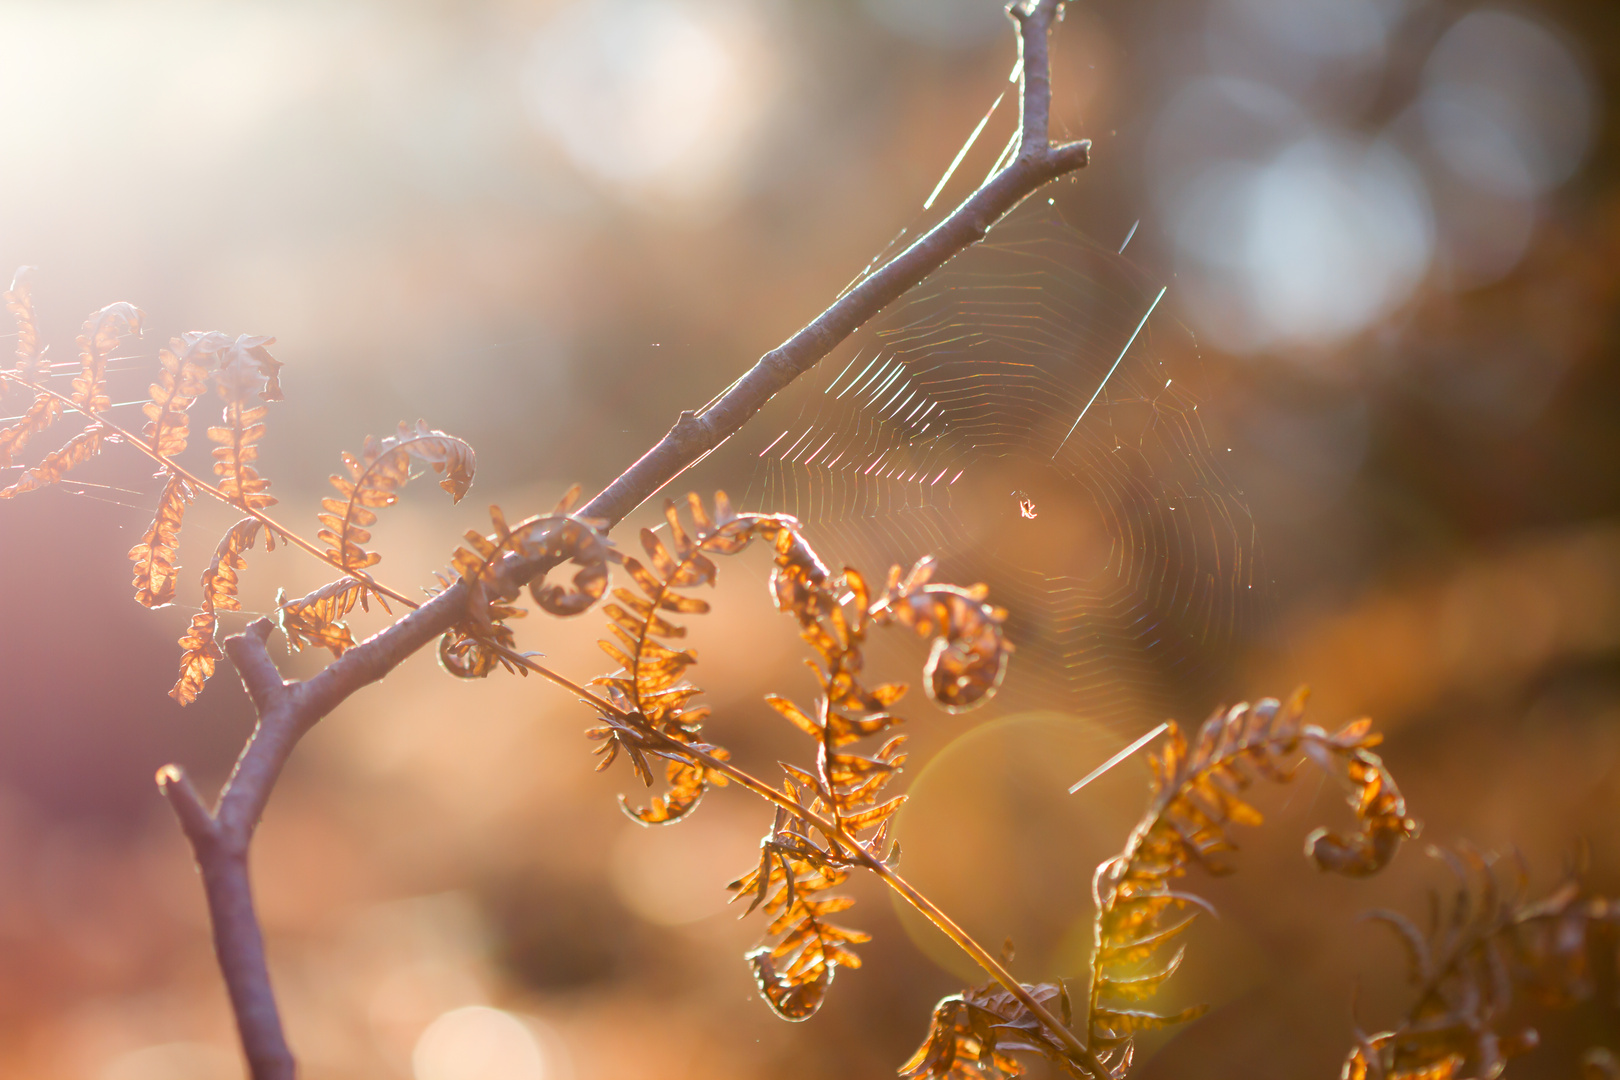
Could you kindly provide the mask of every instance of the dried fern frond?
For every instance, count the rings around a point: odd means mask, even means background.
[[[618,587],[606,607],[611,637],[600,644],[621,670],[596,680],[617,712],[588,733],[601,742],[602,769],[625,750],[642,782],[652,783],[648,755],[663,756],[670,789],[645,808],[624,808],[647,825],[677,821],[696,807],[708,785],[724,778],[697,758],[669,748],[696,744],[707,709],[689,706],[700,690],[683,679],[697,657],[666,642],[682,639],[687,631],[664,614],[701,614],[709,605],[685,591],[716,582],[715,556],[738,554],[757,539],[769,542],[775,554],[769,588],[779,609],[796,617],[802,638],[815,650],[822,695],[812,711],[774,694],[767,700],[777,712],[818,742],[814,772],[784,764],[791,801],[804,794],[803,818],[784,811],[763,843],[761,865],[730,886],[739,897],[750,894],[774,916],[766,931],[776,942],[748,953],[760,991],[785,1019],[804,1020],[818,1009],[837,967],[859,964],[851,946],[867,936],[826,922],[826,916],[851,905],[851,898],[816,896],[841,881],[848,866],[882,857],[889,824],[905,797],[883,800],[884,788],[901,767],[903,737],[888,735],[899,719],[888,710],[907,690],[897,683],[868,689],[860,681],[863,645],[870,625],[897,622],[940,637],[928,670],[940,701],[965,708],[993,691],[1008,652],[999,632],[1002,613],[983,603],[983,592],[927,585],[926,564],[902,584],[897,570],[886,598],[874,605],[864,579],[852,568],[835,577],[803,537],[796,519],[783,515],[738,514],[723,493],[717,493],[712,514],[694,493],[686,498],[689,526],[674,501],[665,502],[665,535],[644,529],[640,537],[648,562],[626,556],[622,561],[639,591]],[[869,737],[885,737],[876,752],[855,752],[852,744]],[[805,823],[812,817],[833,820],[818,841]]]
[[[694,654],[662,643],[684,637],[687,631],[661,614],[703,614],[710,609],[706,601],[686,595],[683,590],[716,583],[717,567],[711,556],[737,554],[757,537],[786,535],[786,518],[735,514],[723,493],[717,496],[712,517],[696,496],[687,498],[694,526],[688,533],[673,501],[665,502],[668,544],[649,528],[639,536],[651,566],[626,555],[620,560],[641,592],[622,587],[613,589],[613,600],[604,606],[612,637],[598,643],[621,666],[619,672],[592,681],[603,687],[609,700],[652,730],[683,744],[696,742],[709,709],[688,705],[701,690],[682,681],[686,670],[697,661]],[[696,807],[710,783],[723,783],[725,778],[693,762],[672,761],[665,767],[671,790],[643,809],[620,800],[627,813],[645,824],[665,824],[682,819]],[[606,733],[598,726],[590,734],[603,740],[601,769],[613,761],[620,748],[636,749],[619,730]],[[639,764],[638,775],[651,782]]]
[[[16,482],[0,490],[0,499],[8,499],[59,482],[67,472],[99,455],[106,442],[115,440],[100,423],[92,423],[60,448],[47,455],[44,460],[23,474]]]
[[[106,365],[108,357],[126,336],[139,335],[144,317],[142,312],[129,303],[119,302],[107,306],[88,317],[77,341],[80,350],[81,368],[72,385],[71,400],[84,411],[93,414],[105,411],[111,403],[106,384]]]
[[[1002,681],[1013,646],[1002,637],[1001,626],[1007,616],[1005,610],[987,603],[988,589],[982,584],[966,589],[950,585],[930,584],[934,560],[924,557],[902,578],[899,566],[891,570],[885,596],[871,614],[882,623],[892,621],[913,629],[921,636],[935,638],[925,670],[925,686],[930,698],[948,711],[958,712],[974,707],[994,693]]]
[[[1540,901],[1527,899],[1527,874],[1515,862],[1504,881],[1501,862],[1464,848],[1455,852],[1430,850],[1450,867],[1459,882],[1448,911],[1436,893],[1426,934],[1399,912],[1375,911],[1368,916],[1394,929],[1407,953],[1410,980],[1419,992],[1416,1003],[1397,1029],[1370,1036],[1357,1032],[1357,1047],[1350,1053],[1343,1071],[1344,1080],[1484,1080],[1499,1074],[1509,1058],[1533,1049],[1539,1039],[1535,1029],[1510,1022],[1517,996],[1548,1006],[1568,1006],[1590,998],[1596,989],[1592,960],[1597,932],[1606,930],[1611,940],[1620,923],[1620,901],[1586,896],[1580,881],[1572,876]]]
[[[1060,1066],[1071,1075],[1089,1080],[1090,1074],[1079,1064],[1015,995],[994,981],[943,999],[935,1006],[927,1039],[910,1060],[900,1067],[899,1075],[907,1080],[993,1080],[1021,1076],[1026,1070],[1011,1054],[1017,1052],[1037,1052]],[[1041,1005],[1057,1015],[1066,1027],[1072,1022],[1068,994],[1061,984],[1043,983],[1023,986]]]
[[[1138,1008],[1178,969],[1182,953],[1169,949],[1208,903],[1170,885],[1195,863],[1218,875],[1232,870],[1224,856],[1235,849],[1230,826],[1261,824],[1261,814],[1241,796],[1257,775],[1281,782],[1290,778],[1303,755],[1329,771],[1343,765],[1359,827],[1352,837],[1313,832],[1308,852],[1321,868],[1357,876],[1377,871],[1391,858],[1400,841],[1417,833],[1393,780],[1372,748],[1379,740],[1364,719],[1331,734],[1304,721],[1305,692],[1300,691],[1285,705],[1273,699],[1216,713],[1204,724],[1191,744],[1173,723],[1159,754],[1148,757],[1153,776],[1153,796],[1146,814],[1132,832],[1122,853],[1098,866],[1092,887],[1097,908],[1087,1025],[1089,1045],[1117,1076],[1122,1076],[1133,1035],[1139,1031],[1181,1023],[1203,1013],[1202,1006],[1167,1015]]]
[[[762,844],[760,865],[729,885],[734,900],[751,895],[753,899],[745,915],[762,906],[771,919],[766,935],[777,938],[775,944],[754,949],[745,954],[762,996],[779,1017],[794,1022],[806,1020],[820,1010],[838,967],[859,968],[860,958],[849,946],[871,940],[869,934],[830,923],[829,917],[854,905],[852,896],[819,897],[848,878],[841,856],[818,847],[810,838],[803,822],[781,809],[770,834]],[[784,788],[795,802],[800,797],[791,779]]]
[[[134,564],[133,586],[137,602],[149,608],[159,608],[173,602],[176,592],[177,553],[179,536],[187,506],[194,497],[193,489],[185,479],[177,475],[170,475],[162,491],[153,520],[141,541],[130,549],[128,556]]]
[[[332,582],[297,600],[289,600],[283,591],[279,591],[276,598],[278,626],[286,638],[290,649],[301,651],[308,644],[329,650],[336,658],[355,644],[350,628],[341,620],[358,605],[365,609],[368,589],[365,583],[354,578],[346,577]]]
[[[37,382],[43,370],[44,350],[40,347],[32,296],[32,268],[24,266],[18,269],[4,299],[6,308],[13,316],[17,329],[16,366],[13,370],[20,379]],[[31,438],[51,426],[62,414],[62,403],[51,394],[38,393],[21,419],[9,427],[0,430],[0,467],[9,466]],[[0,400],[8,400],[20,386],[7,380],[0,383],[4,390],[0,395]]]
[[[252,400],[269,401],[281,397],[276,375],[279,365],[271,359],[264,345],[274,339],[240,338],[224,351],[215,381],[217,391],[225,403],[221,425],[209,428],[208,436],[217,446],[213,451],[215,475],[219,477],[218,486],[233,505],[245,510],[260,510],[275,504],[278,499],[268,494],[269,480],[259,475],[254,465],[258,455],[258,443],[265,433],[263,420],[268,410],[262,405],[253,405]],[[267,543],[274,543],[274,533],[267,535]]]
[[[168,694],[183,706],[193,702],[214,671],[223,654],[216,640],[220,611],[240,611],[238,592],[240,571],[246,567],[245,552],[253,547],[261,527],[259,519],[248,517],[234,524],[220,542],[210,565],[201,578],[202,591],[201,610],[193,617],[187,630],[178,642],[183,651],[179,679]]]
[[[349,476],[334,474],[329,478],[340,497],[323,499],[318,538],[327,544],[327,553],[344,571],[359,572],[377,564],[382,556],[364,549],[371,538],[369,527],[377,521],[376,509],[395,504],[399,491],[410,479],[412,462],[422,462],[443,475],[439,485],[451,494],[453,502],[459,502],[472,483],[476,460],[472,447],[462,440],[433,429],[420,419],[414,428],[401,421],[395,435],[379,440],[368,436],[358,457],[346,452],[342,456]]]
[[[440,662],[451,674],[465,678],[487,677],[498,665],[526,676],[528,669],[511,663],[504,651],[514,650],[515,640],[507,621],[526,612],[509,604],[519,593],[500,576],[503,557],[510,553],[526,560],[547,560],[554,565],[566,561],[579,565],[571,586],[547,584],[543,576],[530,583],[530,591],[537,604],[551,615],[566,616],[585,612],[607,591],[609,562],[619,558],[606,536],[604,523],[572,516],[568,513],[580,491],[576,484],[550,515],[537,515],[510,527],[498,505],[490,507],[494,532],[488,536],[469,530],[465,535],[468,546],[459,548],[452,554],[452,569],[469,591],[469,620],[442,636],[439,651]]]
[[[205,392],[207,377],[219,361],[220,354],[233,345],[233,339],[220,332],[193,332],[173,339],[159,351],[159,373],[156,381],[149,386],[149,400],[141,408],[147,421],[142,434],[152,448],[165,457],[175,458],[186,449],[189,437],[189,410],[197,398]]]
[[[89,416],[105,411],[111,403],[106,391],[106,359],[126,335],[140,333],[142,314],[130,304],[118,303],[105,307],[89,317],[79,338],[82,367],[74,380],[70,400]],[[116,441],[102,424],[92,419],[85,428],[11,485],[0,491],[0,498],[9,498],[59,482],[69,470],[97,456],[108,441]],[[60,416],[63,407],[54,397],[41,393],[19,423],[0,433],[0,457],[6,465],[32,436],[44,430]],[[22,305],[32,332],[32,308]]]
[[[147,419],[142,435],[159,455],[172,459],[185,450],[189,439],[189,409],[206,390],[206,381],[221,352],[233,343],[228,334],[193,332],[174,339],[159,352],[159,379],[149,387],[149,398],[142,410]],[[152,522],[141,541],[130,549],[128,556],[134,564],[133,584],[136,601],[149,608],[163,607],[174,600],[177,547],[186,509],[195,492],[182,477],[163,467],[156,475],[167,476]]]
[[[32,300],[33,267],[25,266],[18,268],[3,299],[7,311],[13,316],[17,330],[15,351],[16,365],[12,370],[24,380],[35,381],[40,371],[43,358]],[[2,382],[0,386],[0,401],[11,399],[21,387],[9,382]]]
[[[63,407],[61,400],[47,393],[39,393],[19,420],[10,426],[0,430],[0,467],[10,466],[19,452],[23,449],[32,437],[48,429],[62,415]]]

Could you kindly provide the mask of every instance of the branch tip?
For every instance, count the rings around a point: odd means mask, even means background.
[[[216,840],[219,832],[218,823],[181,767],[174,764],[166,764],[157,771],[155,779],[160,791],[169,802],[184,832],[195,850]]]

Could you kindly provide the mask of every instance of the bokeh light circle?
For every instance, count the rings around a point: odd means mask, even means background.
[[[484,1006],[464,1006],[439,1015],[421,1034],[412,1053],[413,1080],[548,1080],[546,1062],[538,1041],[524,1022],[506,1011]]]

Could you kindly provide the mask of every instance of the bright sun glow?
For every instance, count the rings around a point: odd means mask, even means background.
[[[722,178],[742,139],[757,118],[765,75],[749,61],[759,53],[740,20],[719,18],[711,6],[700,7],[668,0],[588,0],[565,6],[534,40],[525,76],[526,101],[533,119],[580,169],[634,192],[674,188],[688,195],[701,194]]]

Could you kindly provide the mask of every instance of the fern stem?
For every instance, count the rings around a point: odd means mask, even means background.
[[[656,731],[645,728],[645,734],[719,773],[773,804],[786,809],[818,829],[836,845],[849,851],[855,860],[875,874],[945,934],[999,984],[1010,992],[1062,1042],[1065,1048],[1091,1072],[1095,1080],[1112,1080],[1112,1074],[1085,1043],[1029,993],[1027,989],[963,928],[845,829],[842,823],[828,820],[789,796],[728,761],[713,756]]]

